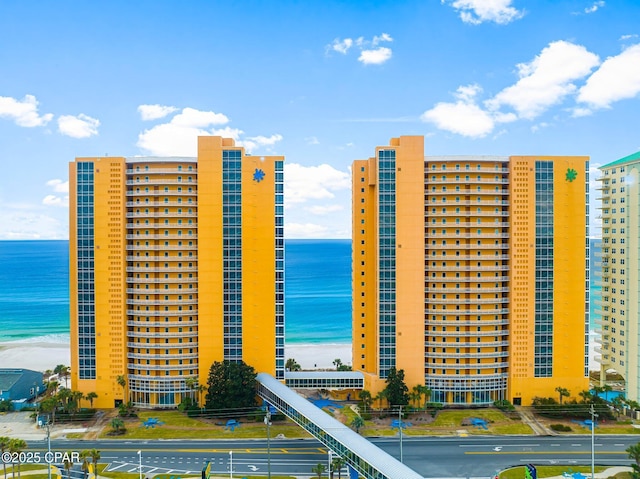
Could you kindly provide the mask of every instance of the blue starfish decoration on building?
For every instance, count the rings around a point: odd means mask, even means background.
[[[260,169],[256,169],[253,175],[253,180],[257,182],[261,182],[264,178],[265,177],[265,173],[264,171]]]

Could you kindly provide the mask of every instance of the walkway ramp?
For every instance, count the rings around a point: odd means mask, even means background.
[[[259,396],[291,419],[317,439],[334,453],[344,459],[346,463],[366,479],[423,479],[423,477],[349,428],[309,402],[267,373],[258,373],[257,378],[259,384],[258,391]]]

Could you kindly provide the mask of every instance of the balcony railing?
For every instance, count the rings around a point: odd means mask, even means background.
[[[128,342],[127,345],[128,348],[148,349],[155,349],[188,348],[193,348],[198,347],[198,342],[178,343],[157,343],[135,342]]]
[[[178,311],[174,310],[168,311],[154,311],[132,310],[127,310],[127,315],[131,316],[146,317],[160,317],[164,316],[168,317],[173,316],[193,316],[198,314],[198,310],[188,310]]]

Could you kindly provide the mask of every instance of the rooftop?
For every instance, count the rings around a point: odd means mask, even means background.
[[[600,167],[599,169],[605,169],[628,163],[639,161],[640,161],[640,151],[637,152],[632,154],[612,162]]]

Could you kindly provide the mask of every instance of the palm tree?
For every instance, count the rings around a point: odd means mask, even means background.
[[[0,437],[0,453],[3,453],[2,454],[8,450],[11,439],[9,437],[1,436]],[[4,475],[5,479],[7,477],[6,466],[6,461],[3,460]]]
[[[338,479],[341,479],[341,470],[342,468],[345,464],[345,460],[341,457],[337,456],[339,457],[335,457],[332,459],[331,468],[331,477],[333,477],[334,470],[338,472]]]
[[[426,408],[427,403],[429,400],[431,396],[431,390],[428,386],[424,385],[417,385],[418,388],[421,393],[424,397],[424,400],[423,409]]]
[[[359,433],[360,427],[361,429],[364,425],[364,419],[360,416],[355,416],[351,422],[350,425],[354,428],[357,433]]]
[[[90,407],[93,408],[93,400],[97,398],[98,396],[99,395],[95,392],[89,392],[84,398],[84,399],[89,401],[90,403]]]
[[[75,414],[79,409],[81,399],[84,397],[81,391],[71,391],[69,399],[69,409],[72,414]]]
[[[96,478],[98,477],[98,473],[97,469],[98,461],[101,457],[100,453],[101,452],[96,449],[92,449],[88,452],[92,460],[94,477]]]
[[[127,402],[128,397],[127,399],[126,391],[127,381],[125,376],[123,375],[118,375],[116,379],[118,385],[122,387],[123,391],[123,402]]]
[[[207,388],[205,385],[201,384],[200,383],[197,387],[197,390],[199,394],[200,403],[201,407],[201,412],[203,412],[204,408],[204,402],[203,395]]]
[[[631,474],[633,479],[638,479],[640,476],[640,443],[630,446],[625,450],[628,454],[629,458],[634,460],[634,462],[631,466],[633,470]]]
[[[316,466],[312,467],[311,472],[315,474],[316,474],[318,479],[321,479],[322,475],[326,470],[326,466],[322,463],[318,463]]]
[[[121,419],[116,417],[111,420],[110,425],[113,431],[116,435],[120,434],[120,432],[125,430],[125,428],[124,421]]]
[[[301,367],[294,358],[288,358],[285,364],[285,370],[292,371],[300,371]]]
[[[198,383],[198,379],[194,377],[190,377],[185,379],[185,385],[190,391],[190,397],[193,403],[194,399],[194,393],[197,387]]]
[[[368,390],[363,389],[362,391],[361,389],[359,396],[360,400],[362,403],[366,413],[366,409],[370,407],[373,401],[371,394]]]
[[[67,478],[70,479],[70,471],[74,464],[73,460],[72,459],[72,453],[73,452],[69,451],[64,455],[63,464],[64,468],[67,472]]]
[[[588,403],[592,402],[593,397],[592,393],[588,390],[584,390],[579,393],[579,396],[583,399],[583,403]]]
[[[82,461],[82,463],[83,479],[87,479],[88,472],[90,463],[90,451],[85,449],[80,452],[79,456]]]
[[[27,444],[24,440],[20,439],[11,439],[9,443],[9,451],[12,453],[20,453],[27,448]],[[18,460],[18,478],[20,479],[21,475],[21,464]],[[13,477],[15,477],[15,467],[14,465]]]
[[[55,415],[58,404],[58,399],[54,397],[50,397],[40,402],[40,411],[51,415],[51,424],[55,424]]]
[[[69,367],[62,364],[59,365],[58,365],[54,368],[53,372],[58,375],[59,378],[64,378],[65,382],[65,387],[67,387],[67,379],[69,375]]]
[[[570,395],[570,391],[566,388],[560,387],[560,386],[555,388],[555,391],[559,393],[559,403],[562,404],[563,402],[563,397],[569,397]]]
[[[53,396],[56,394],[59,384],[59,382],[54,380],[55,381],[48,381],[47,384],[47,388],[46,392],[49,396]]]

